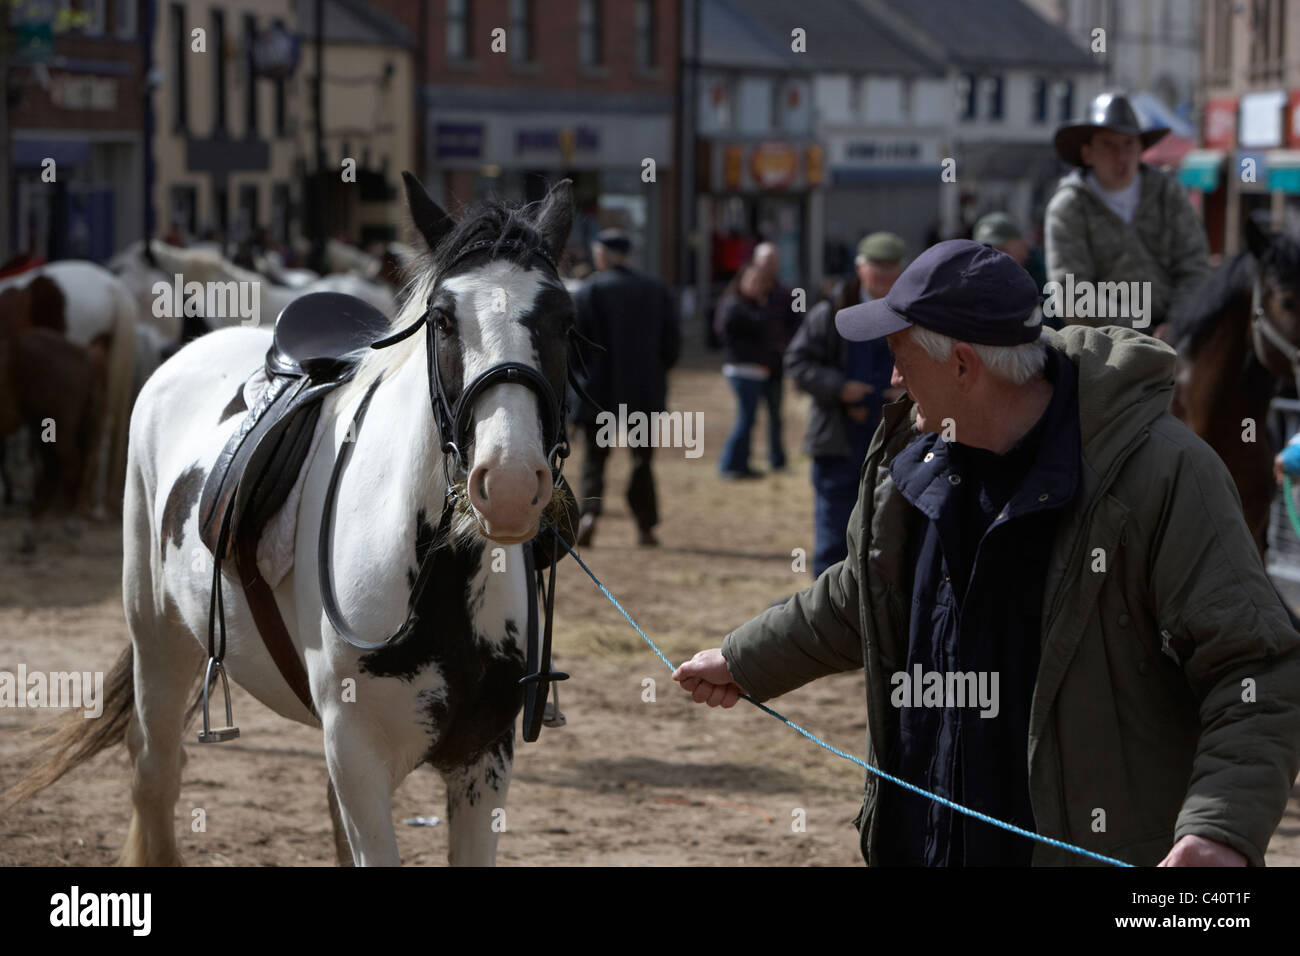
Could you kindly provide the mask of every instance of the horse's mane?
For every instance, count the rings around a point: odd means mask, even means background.
[[[1185,295],[1171,316],[1175,340],[1187,357],[1194,357],[1216,327],[1235,298],[1249,294],[1256,275],[1256,260],[1250,252],[1243,251],[1207,274],[1193,290]]]
[[[1261,267],[1265,273],[1294,288],[1300,287],[1300,233],[1289,228],[1272,235],[1265,262],[1261,264],[1249,251],[1243,251],[1207,275],[1196,288],[1182,298],[1171,315],[1176,339],[1188,357],[1194,357],[1235,299],[1249,295]]]
[[[475,202],[465,208],[457,222],[431,253],[423,245],[403,267],[406,282],[399,297],[403,304],[389,322],[392,331],[404,329],[421,316],[434,286],[464,247],[480,240],[496,239],[495,243],[484,251],[488,258],[503,259],[523,266],[531,260],[533,250],[546,248],[533,220],[542,203],[517,204],[490,197]],[[380,350],[372,350],[363,357],[353,380],[341,390],[340,407],[351,401],[353,394],[363,392],[380,375],[388,375],[422,350],[426,336],[417,333],[399,344]]]

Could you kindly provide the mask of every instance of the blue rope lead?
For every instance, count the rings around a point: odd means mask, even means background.
[[[1118,867],[1133,867],[1129,863],[1026,830],[966,807],[900,779],[871,766],[864,761],[827,743],[774,710],[742,693],[740,697],[769,714],[828,751],[852,762],[878,776],[957,811],[1007,831]],[[676,669],[613,595],[560,536],[555,536],[562,545],[670,670]]]

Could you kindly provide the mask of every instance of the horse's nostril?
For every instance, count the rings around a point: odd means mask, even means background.
[[[488,495],[486,483],[487,472],[485,468],[478,476],[477,489],[479,497],[486,502],[488,499]]]

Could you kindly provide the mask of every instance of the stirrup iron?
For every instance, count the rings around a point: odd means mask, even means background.
[[[558,699],[558,682],[551,684],[551,700],[547,702],[544,708],[543,725],[548,728],[557,728],[565,726],[567,722],[564,714],[560,711]]]
[[[210,656],[204,679],[202,709],[203,715],[203,731],[198,734],[199,742],[208,744],[224,742],[240,737],[240,729],[233,724],[231,697],[227,678],[223,663],[215,658]],[[214,669],[220,677],[225,699],[225,713],[226,725],[215,729],[210,727],[209,692],[214,674]]]

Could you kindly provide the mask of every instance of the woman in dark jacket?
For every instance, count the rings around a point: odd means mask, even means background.
[[[724,374],[736,395],[738,406],[737,419],[725,443],[719,467],[721,475],[726,481],[760,477],[760,473],[749,468],[750,437],[756,418],[758,406],[764,398],[768,379],[773,370],[768,316],[765,308],[771,280],[751,262],[744,265],[719,303],[719,320],[724,342]]]

